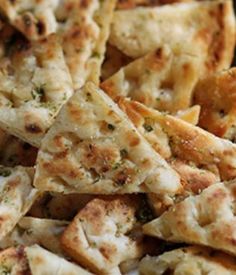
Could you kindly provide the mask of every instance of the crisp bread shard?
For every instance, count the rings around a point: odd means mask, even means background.
[[[116,268],[124,261],[141,257],[146,251],[142,233],[138,228],[136,214],[140,205],[139,199],[125,195],[122,196],[107,196],[103,198],[97,198],[91,201],[79,212],[71,223],[64,232],[62,238],[62,245],[64,250],[75,260],[80,264],[90,269],[97,274],[107,274],[110,270],[114,270]]]
[[[0,3],[0,9],[3,13],[8,19],[10,23],[30,39],[33,40],[44,38],[50,34],[56,32],[57,28],[57,24],[54,12],[58,5],[60,1],[58,0],[39,0],[41,1],[33,0],[26,0],[8,1],[2,0]]]
[[[35,244],[40,245],[54,253],[61,255],[64,255],[60,243],[60,237],[63,232],[69,223],[65,221],[60,220],[46,219],[42,219],[30,217],[23,217],[18,223],[11,233],[0,241],[0,248],[3,249],[13,246],[17,246],[21,245],[28,246]]]
[[[183,198],[189,194],[195,194],[212,184],[221,181],[234,179],[236,175],[236,165],[235,161],[236,151],[236,147],[232,142],[217,137],[202,129],[173,116],[164,114],[136,102],[120,98],[118,104],[133,122],[140,134],[144,136],[156,151],[179,173],[183,187],[183,192],[180,192],[178,199]],[[151,196],[153,203],[157,200],[155,208],[160,207],[163,212],[162,205],[158,199],[159,194]],[[164,205],[171,205],[176,198],[175,196],[171,199],[166,195]]]
[[[199,195],[189,197],[174,206],[164,213],[158,218],[144,225],[143,229],[145,234],[157,237],[168,241],[189,243],[205,245],[214,248],[236,255],[236,238],[235,229],[236,225],[235,208],[236,181],[235,180],[223,183],[216,183],[203,190]]]
[[[96,83],[99,83],[99,78],[101,73],[100,69],[104,58],[106,42],[108,38],[110,29],[110,24],[112,19],[113,11],[115,7],[115,0],[107,0],[103,1],[95,0],[71,0],[69,1],[64,1],[63,4],[58,6],[58,10],[56,12],[56,16],[59,22],[63,22],[58,26],[58,32],[62,39],[62,44],[66,61],[71,73],[73,82],[75,88],[81,88],[85,82],[90,80]]]
[[[153,257],[147,256],[143,258],[139,265],[139,275],[164,275],[169,271],[175,274],[204,274],[227,275],[236,275],[236,268],[235,259],[224,253],[214,250],[202,247],[192,246],[178,249],[167,252],[157,257]]]
[[[235,126],[236,128],[236,68],[232,68],[209,76],[207,76],[199,81],[194,90],[194,102],[202,107],[201,108],[199,126],[216,135],[220,137],[226,138],[232,140],[234,143],[236,139]]]
[[[27,259],[25,254],[24,247],[20,246],[18,247],[11,247],[0,252],[0,274],[13,274],[20,275],[31,274]]]
[[[23,166],[33,167],[35,164],[36,159],[38,150],[36,148],[14,136],[11,135],[1,129],[0,130],[0,164],[4,166],[13,167],[18,165]]]
[[[42,38],[47,38],[50,33],[57,33],[61,40],[65,58],[71,74],[75,89],[82,87],[86,81],[90,80],[98,83],[101,72],[99,71],[104,58],[106,41],[109,35],[110,27],[116,0],[107,0],[103,1],[95,0],[65,0],[61,1],[57,0],[42,1],[20,0],[15,2],[7,1],[1,1],[0,6],[11,23],[17,28],[30,40],[38,40]]]
[[[29,168],[20,167],[11,168],[0,166],[0,216],[1,220],[0,227],[0,239],[6,236],[15,226],[18,222],[27,212],[30,208],[37,196],[37,191],[32,185],[33,173],[34,175],[33,169]]]
[[[178,175],[166,162],[149,144],[139,133],[127,117],[109,97],[92,83],[88,83],[81,90],[77,91],[63,108],[57,117],[56,121],[47,133],[43,141],[38,155],[34,185],[41,190],[68,193],[110,194],[119,193],[150,192],[171,194],[176,192],[181,186]]]
[[[42,275],[40,274],[49,275],[53,274],[62,275],[92,275],[92,273],[77,265],[68,261],[63,258],[56,255],[48,251],[37,245],[32,245],[34,246],[27,247],[25,248],[25,252],[27,259],[29,263],[30,269],[32,275]]]
[[[12,134],[17,136],[35,146],[38,147],[45,133],[51,125],[57,113],[62,105],[73,94],[71,78],[67,67],[64,60],[62,49],[56,37],[53,35],[43,40],[35,42],[30,42],[25,39],[8,25],[4,24],[0,32],[1,41],[0,46],[1,51],[0,56],[0,127]]]
[[[49,275],[53,274],[62,275],[76,275],[80,274],[83,275],[87,275],[92,274],[81,267],[70,262],[56,255],[37,245],[27,247],[21,246],[9,248],[0,252],[0,274],[11,274],[24,275],[28,274],[37,275]]]
[[[119,96],[127,97],[140,102],[150,107],[163,111],[174,113],[179,110],[188,108],[191,103],[192,93],[193,89],[199,78],[199,71],[201,71],[202,66],[199,58],[183,53],[175,53],[169,46],[165,45],[156,49],[152,52],[130,63],[125,67],[121,68],[117,73],[113,75],[102,83],[101,86],[104,91],[115,100]]]
[[[164,44],[169,44],[172,50],[183,52],[186,54],[197,56],[205,64],[205,68],[199,72],[203,75],[210,72],[229,68],[232,61],[235,42],[235,23],[232,0],[220,0],[218,1],[204,1],[188,3],[181,3],[173,5],[165,5],[161,7],[147,8],[143,7],[136,9],[115,11],[110,34],[109,42],[130,57],[136,58],[142,56]]]

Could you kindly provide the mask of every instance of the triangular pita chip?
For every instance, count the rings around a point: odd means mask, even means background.
[[[37,190],[32,187],[32,179],[34,174],[31,168],[16,167],[14,168],[7,168],[0,165],[0,216],[1,220],[0,229],[0,240],[8,234],[15,226],[18,222],[27,212],[33,203],[36,198],[38,193]]]
[[[108,38],[114,7],[115,9],[115,0],[106,0],[102,1],[96,0],[87,1],[81,0],[45,0],[41,1],[21,0],[16,2],[0,3],[5,14],[13,25],[17,27],[29,40],[47,37],[51,32],[56,32],[61,39],[66,61],[70,71],[75,88],[79,88],[83,86],[86,81],[90,80],[98,83],[101,72],[100,68],[104,58],[106,42]]]
[[[33,0],[26,0],[8,1],[2,0],[4,1],[0,1],[0,9],[3,13],[8,19],[10,23],[20,31],[26,35],[29,39],[34,40],[44,38],[48,35],[55,32],[57,28],[57,24],[56,19],[54,14],[54,10],[55,10],[60,1],[58,0],[39,0],[41,1]]]
[[[23,217],[18,223],[12,232],[0,241],[0,248],[3,249],[8,247],[21,245],[28,246],[35,244],[40,245],[54,253],[63,255],[63,252],[60,243],[60,237],[62,233],[66,227],[69,223],[61,220],[43,219],[36,218],[30,217]]]
[[[199,77],[199,71],[201,67],[201,63],[199,59],[188,54],[179,53],[175,53],[166,45],[165,45],[127,65],[126,67],[122,68],[114,75],[101,84],[101,86],[114,100],[118,96],[130,97],[132,99],[159,110],[173,112],[190,107],[192,92],[194,87]]]
[[[32,275],[49,275],[53,274],[62,275],[91,275],[93,274],[89,272],[81,267],[62,258],[48,251],[37,245],[33,245],[33,246],[25,248],[25,253],[29,263],[30,269]]]
[[[233,4],[231,0],[219,0],[217,1],[205,1],[189,3],[181,3],[173,5],[165,5],[161,7],[148,8],[142,8],[116,11],[114,17],[111,27],[109,42],[129,56],[135,58],[142,56],[164,44],[169,44],[172,50],[179,51],[183,53],[196,56],[204,62],[206,68],[200,71],[202,76],[207,72],[217,71],[228,68],[232,61],[235,42],[235,21],[233,9]]]
[[[1,50],[0,59],[0,127],[4,129],[37,147],[40,143],[43,136],[52,123],[61,106],[73,94],[71,78],[69,72],[65,63],[62,50],[55,36],[53,35],[42,41],[31,43],[25,40],[20,34],[15,32],[10,26],[4,25],[0,32],[0,36],[1,40],[0,45]]]
[[[235,199],[236,181],[214,184],[205,189],[198,196],[190,196],[183,201],[178,203],[168,210],[158,218],[143,226],[144,233],[153,236],[169,241],[178,242],[182,242],[205,245],[214,248],[236,255],[236,236]]]
[[[236,68],[232,68],[213,75],[207,76],[203,79],[199,81],[195,88],[194,93],[194,103],[199,104],[201,107],[199,126],[216,135],[222,137],[232,140],[234,143],[236,140],[236,131],[235,133],[236,125]]]
[[[235,160],[236,152],[236,145],[229,141],[217,137],[198,127],[192,125],[176,117],[164,114],[143,105],[139,103],[120,98],[119,105],[127,114],[138,130],[149,142],[156,151],[179,173],[183,187],[183,191],[179,195],[178,200],[183,196],[190,194],[197,194],[202,190],[210,185],[223,180],[229,180],[236,177],[236,164]],[[155,208],[158,206],[162,208],[162,204],[166,205],[170,205],[178,198],[164,195],[167,198],[161,203],[157,201]],[[153,203],[153,194],[151,196]],[[164,210],[160,209],[160,213]]]
[[[177,249],[163,254],[157,257],[153,257],[147,256],[140,262],[139,267],[139,275],[161,275],[168,274],[168,272],[173,272],[173,274],[187,274],[191,275],[202,274],[227,275],[236,275],[236,268],[235,259],[224,253],[210,249],[205,248],[201,247],[187,247],[185,248]]]
[[[69,226],[65,230],[62,237],[62,245],[65,251],[74,259],[79,263],[97,273],[98,274],[107,274],[110,270],[115,268],[124,261],[131,259],[135,259],[142,256],[146,251],[142,233],[137,226],[138,221],[136,217],[138,211],[141,206],[141,202],[138,197],[131,197],[123,195],[125,196],[116,196],[100,198],[97,198],[89,202],[77,215]]]
[[[106,0],[102,1],[96,0],[87,1],[81,0],[74,0],[72,1],[66,1],[61,5],[59,5],[56,16],[58,20],[64,22],[59,26],[58,33],[62,37],[63,45],[63,49],[65,54],[65,58],[70,71],[75,88],[81,88],[86,81],[90,80],[98,84],[100,75],[101,73],[100,68],[104,58],[106,42],[108,38],[110,30],[110,24],[112,19],[113,11],[115,7],[115,0]]]
[[[175,193],[181,187],[177,173],[169,167],[169,166],[139,133],[127,117],[109,97],[92,83],[88,83],[80,90],[76,92],[68,102],[63,107],[54,124],[47,133],[43,141],[38,155],[36,172],[34,185],[41,190],[68,193],[91,193],[104,194],[144,192],[149,192],[171,194]]]
[[[7,249],[0,252],[0,274],[5,275],[22,275],[31,274],[27,259],[25,254],[24,247],[21,246],[16,248],[12,247]]]

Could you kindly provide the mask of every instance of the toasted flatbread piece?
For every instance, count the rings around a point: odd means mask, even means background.
[[[149,142],[156,151],[179,173],[183,187],[183,191],[179,195],[178,200],[190,194],[197,194],[202,190],[210,185],[223,180],[229,180],[235,178],[236,174],[236,165],[235,161],[236,151],[236,147],[232,142],[221,139],[213,135],[198,127],[192,125],[176,117],[164,114],[143,105],[137,102],[130,101],[126,99],[120,99],[118,103],[121,108],[125,111],[138,130]],[[158,200],[159,194],[150,196],[152,202],[159,215],[163,211],[162,207],[171,205],[178,198],[174,197],[171,198],[165,194],[162,203]],[[157,210],[158,206],[162,209]]]
[[[198,196],[190,196],[183,201],[178,203],[163,214],[158,218],[144,225],[143,229],[146,234],[160,238],[168,241],[192,243],[204,245],[221,250],[236,255],[236,237],[235,199],[236,181],[214,184],[205,189]]]
[[[95,196],[87,194],[69,194],[65,195],[65,194],[45,192],[35,201],[28,213],[30,216],[42,219],[49,219],[68,220],[72,220],[75,215]]]
[[[169,166],[139,133],[127,117],[109,97],[92,83],[88,83],[71,98],[63,107],[54,124],[50,129],[43,140],[41,148],[38,155],[36,172],[34,185],[41,190],[68,193],[110,194],[119,193],[149,192],[171,194],[176,192],[181,186],[177,173],[169,167]]]
[[[136,214],[138,207],[138,202],[137,198],[125,195],[123,196],[118,196],[106,197],[102,199],[98,198],[91,201],[80,211],[69,226],[65,230],[62,237],[62,246],[67,253],[79,263],[87,267],[98,274],[105,274],[116,267],[122,262],[130,259],[134,259],[141,256],[145,253],[142,241],[142,234],[132,233],[132,231],[137,223]]]
[[[55,19],[54,11],[59,3],[59,0],[24,0],[10,1],[0,0],[0,9],[3,13],[8,19],[10,23],[25,35],[31,40],[35,40],[37,39],[44,38],[50,34],[56,32],[57,26],[56,17]]]
[[[108,43],[107,42],[105,56],[104,61],[101,68],[101,78],[103,82],[117,72],[123,67],[125,66],[132,61],[132,58],[131,58],[127,56],[116,48],[117,47],[112,46]]]
[[[109,42],[127,55],[134,58],[140,57],[157,48],[163,46],[163,44],[169,44],[172,50],[183,53],[197,56],[205,64],[205,68],[200,72],[203,77],[207,72],[218,71],[229,68],[232,61],[235,43],[235,21],[232,2],[231,0],[221,0],[217,1],[206,1],[187,3],[181,3],[173,5],[165,5],[161,7],[147,8],[142,8],[116,11],[111,28]]]
[[[173,274],[187,274],[191,275],[200,274],[228,275],[232,275],[236,274],[236,268],[235,259],[226,254],[220,252],[205,248],[201,247],[187,247],[185,248],[177,249],[163,254],[157,257],[153,257],[147,256],[141,261],[139,265],[139,269],[140,275],[163,275],[168,273],[168,271],[173,272]]]
[[[101,84],[101,86],[114,100],[119,96],[124,96],[140,102],[148,106],[162,111],[175,112],[179,110],[188,108],[190,106],[193,89],[199,77],[199,71],[201,67],[200,59],[187,54],[175,53],[166,45],[165,45],[127,65],[126,67],[122,68],[114,75]]]
[[[56,14],[57,20],[64,23],[60,24],[58,31],[59,35],[62,37],[63,45],[66,61],[70,70],[72,77],[74,88],[81,88],[85,82],[90,80],[98,84],[101,71],[101,66],[104,58],[106,42],[108,38],[110,30],[110,25],[113,15],[113,11],[115,7],[115,0],[106,0],[102,1],[96,0],[72,0],[68,1],[64,1],[62,5],[59,5]]]
[[[118,0],[117,7],[115,8],[123,10],[124,9],[132,9],[141,6],[148,6],[148,7],[152,6],[156,6],[168,4],[178,3],[187,2],[191,2],[196,0]]]
[[[236,135],[235,131],[236,123],[236,68],[232,68],[213,75],[207,76],[204,79],[200,80],[194,90],[194,103],[199,104],[201,107],[199,126],[216,135],[225,138],[232,140],[234,143],[236,140]]]
[[[34,147],[29,144],[24,142],[18,138],[14,136],[8,134],[0,128],[0,164],[4,166],[13,167],[18,165],[32,167],[36,164],[35,163],[37,155],[37,148]]]
[[[46,219],[42,219],[30,217],[23,217],[18,223],[12,232],[0,241],[0,248],[3,249],[8,247],[21,245],[28,246],[35,244],[40,245],[54,253],[62,255],[63,253],[59,240],[62,233],[65,229],[69,222],[58,220]]]
[[[73,94],[71,78],[67,67],[65,63],[62,50],[57,38],[53,35],[42,41],[31,43],[23,38],[20,34],[15,32],[10,26],[4,25],[0,33],[1,40],[0,47],[1,51],[0,58],[0,127],[12,134],[17,136],[35,146],[39,146],[42,138],[47,130],[53,122],[55,116],[62,105]]]
[[[22,275],[31,274],[27,259],[25,254],[24,247],[21,246],[16,248],[12,247],[7,249],[0,252],[0,274],[5,275],[5,274],[14,275]]]
[[[62,258],[48,251],[37,245],[32,245],[34,246],[26,247],[25,249],[25,253],[29,263],[30,269],[32,275],[49,275],[53,274],[62,275],[89,275],[93,274],[89,272],[81,267]]]
[[[15,226],[18,222],[26,213],[30,208],[36,198],[38,193],[37,190],[32,187],[33,170],[30,168],[17,167],[13,168],[7,168],[0,165],[0,216],[1,220],[0,227],[0,239],[6,236]]]

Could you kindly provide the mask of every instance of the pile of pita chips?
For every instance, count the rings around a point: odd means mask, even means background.
[[[70,0],[10,1],[0,0],[0,214],[0,274],[65,275],[79,274],[126,275],[135,273],[143,275],[164,274],[236,274],[236,241],[235,216],[236,160],[234,99],[235,87],[235,68],[230,68],[235,44],[236,26],[232,0],[156,0]]]

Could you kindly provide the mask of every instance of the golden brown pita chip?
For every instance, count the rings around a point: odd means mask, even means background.
[[[230,275],[236,274],[236,268],[235,259],[226,254],[210,249],[202,247],[187,247],[167,252],[157,257],[153,257],[147,256],[141,261],[139,265],[139,269],[140,275],[163,275],[169,272],[173,272],[175,274],[187,274],[191,275],[200,274]]]
[[[188,108],[190,106],[193,89],[199,77],[199,71],[201,67],[200,59],[186,54],[173,52],[167,45],[158,48],[154,51],[130,63],[125,67],[121,68],[117,73],[102,83],[101,86],[106,92],[110,96],[115,100],[119,96],[124,96],[140,102],[150,107],[163,111],[174,113],[179,110]]]
[[[173,194],[181,187],[177,173],[171,168],[138,132],[128,118],[106,94],[92,83],[88,83],[80,90],[78,90],[64,106],[57,118],[55,123],[50,129],[43,140],[41,148],[38,155],[34,185],[41,190],[65,193],[79,193],[100,194],[146,192]]]
[[[200,70],[201,77],[207,73],[229,68],[232,61],[235,43],[235,21],[233,9],[233,4],[231,0],[219,0],[217,1],[206,1],[187,3],[181,3],[174,5],[165,5],[160,7],[148,8],[142,8],[116,11],[114,17],[111,27],[109,42],[130,57],[135,58],[142,56],[153,50],[168,43],[172,50],[198,57],[205,66],[205,68]]]
[[[56,114],[62,105],[73,94],[71,78],[67,67],[64,60],[62,49],[57,39],[54,35],[48,37],[47,39],[36,42],[30,42],[25,39],[8,25],[5,24],[0,31],[0,36],[1,40],[0,45],[0,121],[0,127],[12,134],[17,136],[35,146],[39,146],[42,138],[52,123]]]
[[[199,104],[201,107],[199,126],[216,135],[225,138],[229,139],[234,142],[236,137],[235,138],[236,116],[236,68],[232,68],[213,75],[207,76],[203,79],[199,81],[195,88],[194,93],[194,103]]]
[[[168,241],[189,243],[205,245],[214,248],[236,255],[235,236],[236,236],[235,199],[236,182],[234,180],[230,182],[218,183],[214,184],[205,189],[198,196],[191,196],[176,204],[171,208],[165,212],[158,218],[144,225],[143,229],[145,234],[157,237]]]
[[[197,194],[202,190],[210,185],[223,180],[229,180],[235,178],[236,174],[236,165],[235,161],[236,147],[233,143],[219,138],[176,117],[160,113],[137,102],[130,101],[126,99],[120,99],[118,103],[121,108],[125,111],[138,130],[149,142],[156,151],[177,171],[181,178],[181,182],[183,186],[183,192],[178,193],[171,197],[166,194],[149,195],[151,201],[158,215],[164,211],[166,206],[167,208],[176,201],[180,200],[190,194]]]
[[[135,259],[142,256],[145,252],[145,247],[142,234],[137,227],[137,223],[136,212],[138,211],[140,202],[138,198],[126,196],[113,196],[95,199],[89,202],[76,216],[70,225],[65,230],[62,237],[62,245],[66,252],[79,263],[95,272],[99,274],[106,274],[111,270],[117,267],[121,263],[130,259]]]

